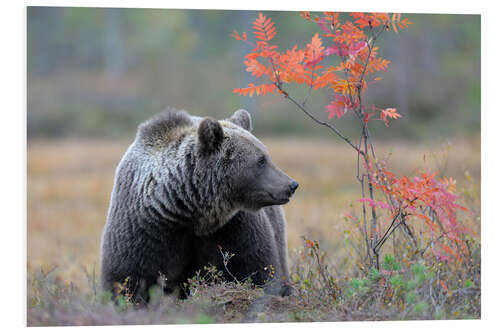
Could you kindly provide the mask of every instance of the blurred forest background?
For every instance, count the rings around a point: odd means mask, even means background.
[[[96,137],[107,138],[131,138],[140,122],[169,106],[186,109],[193,114],[213,116],[220,119],[228,116],[237,108],[245,108],[254,114],[256,135],[329,136],[328,131],[320,130],[278,95],[259,98],[241,97],[231,92],[233,88],[246,86],[253,79],[244,69],[242,60],[249,47],[229,37],[231,31],[249,29],[257,15],[255,11],[147,9],[29,7],[27,11],[28,83],[27,120],[28,138]],[[375,138],[399,138],[413,140],[475,135],[480,131],[480,15],[411,14],[406,16],[415,24],[399,34],[385,33],[379,42],[382,56],[392,62],[382,81],[368,90],[367,102],[382,107],[395,107],[404,118],[393,124],[389,132],[380,122],[373,130]],[[320,28],[300,18],[299,12],[264,12],[275,21],[278,29],[277,44],[284,49],[301,42],[306,43]],[[315,94],[311,100],[310,108],[318,117],[326,119],[324,108],[331,96]],[[347,118],[336,122],[350,134],[357,133],[356,122]]]

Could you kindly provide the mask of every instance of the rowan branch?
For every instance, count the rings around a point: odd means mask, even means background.
[[[351,140],[342,134],[335,126],[323,121],[319,120],[285,91],[280,87],[282,86],[275,81],[275,85],[283,96],[289,100],[294,104],[310,118],[318,124],[324,126],[328,128],[347,143],[355,150],[362,155],[365,156],[364,152],[359,150],[357,146],[353,144]]]

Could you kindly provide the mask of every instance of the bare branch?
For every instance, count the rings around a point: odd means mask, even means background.
[[[320,120],[315,117],[305,108],[280,87],[279,83],[275,83],[275,85],[284,96],[284,97],[288,99],[293,103],[302,111],[318,124],[319,124],[328,128],[331,130],[347,143],[354,149],[359,153],[364,156],[366,154],[365,153],[359,150],[357,146],[352,143],[352,141],[342,134],[335,126]]]

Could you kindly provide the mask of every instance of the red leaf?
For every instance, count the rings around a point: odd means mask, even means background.
[[[373,116],[373,113],[365,112],[364,115],[364,123],[367,124],[372,116]]]
[[[326,24],[327,24],[326,20],[324,18],[320,18],[317,22],[317,24],[321,29],[327,33],[328,33],[332,32],[327,28]]]
[[[358,53],[367,46],[366,42],[364,41],[358,41],[360,42],[355,42],[350,44],[348,54],[352,55],[356,55]]]
[[[328,118],[330,119],[336,116],[336,117],[340,119],[348,110],[351,106],[350,102],[348,98],[342,95],[336,95],[335,100],[334,100],[329,104],[325,107],[325,111],[329,113]]]

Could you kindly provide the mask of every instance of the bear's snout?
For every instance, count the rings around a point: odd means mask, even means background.
[[[290,185],[290,190],[291,194],[294,194],[299,185],[299,183],[295,181],[293,181]]]

